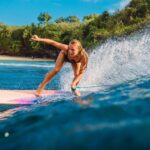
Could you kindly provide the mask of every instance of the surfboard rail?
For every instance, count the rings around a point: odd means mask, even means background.
[[[38,98],[35,94],[36,92],[36,90],[0,90],[0,104],[34,104],[35,102]],[[45,90],[45,92],[44,90],[40,96],[41,97],[45,97],[53,95],[60,93],[60,91],[54,90]]]

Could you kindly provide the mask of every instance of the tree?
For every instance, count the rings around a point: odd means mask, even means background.
[[[129,7],[137,9],[136,10],[136,16],[141,18],[145,17],[148,11],[149,9],[150,11],[150,1],[148,0],[132,0],[129,5]]]
[[[67,21],[65,22],[70,22],[71,23],[76,22],[80,22],[79,18],[75,16],[68,16],[65,20]]]
[[[10,49],[11,43],[11,31],[7,28],[9,27],[3,24],[0,24],[0,53],[4,53],[2,52],[6,53],[8,53],[6,52]]]
[[[84,23],[86,21],[91,21],[95,19],[100,15],[96,14],[91,14],[93,15],[84,16],[83,19]]]
[[[101,20],[104,22],[108,21],[108,20],[110,16],[108,12],[109,11],[104,11],[101,17]]]
[[[54,21],[57,23],[65,22],[65,18],[61,17],[57,19]]]
[[[9,31],[7,26],[2,24],[0,24],[0,38],[2,39],[10,37],[10,31]]]
[[[144,17],[145,17],[148,11],[148,5],[144,3],[140,5],[137,7],[137,9],[136,13],[137,17],[143,18]]]
[[[48,13],[40,13],[39,17],[38,15],[38,20],[40,23],[41,24],[47,25],[49,20],[52,19],[52,15],[51,17]]]

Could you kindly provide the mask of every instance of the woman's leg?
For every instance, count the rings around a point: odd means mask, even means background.
[[[37,95],[36,93],[37,96],[41,94],[41,93],[44,88],[53,77],[60,71],[63,66],[65,58],[65,54],[61,52],[60,52],[56,61],[56,63],[54,69],[47,74],[43,81],[40,85],[37,91]]]

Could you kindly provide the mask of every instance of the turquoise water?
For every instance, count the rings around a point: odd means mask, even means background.
[[[51,101],[51,98],[47,99],[47,102],[41,103],[37,105],[26,106],[12,105],[0,105],[0,137],[1,149],[5,150],[8,149],[34,149],[38,150],[57,149],[74,149],[78,148],[83,149],[99,149],[97,148],[106,149],[146,149],[150,148],[149,137],[150,139],[150,96],[149,92],[150,84],[150,76],[145,76],[145,77],[121,84],[112,86],[106,90],[93,92],[86,92],[85,96],[81,97],[81,99],[77,99],[69,94],[64,97],[55,97],[55,101]],[[54,64],[50,62],[26,62],[0,61],[0,76],[1,78],[0,83],[1,89],[28,89],[35,89],[42,79],[45,73],[52,68]],[[60,89],[59,84],[59,74],[48,86],[47,88],[55,87],[55,89]],[[9,64],[7,67],[6,63]],[[85,104],[81,102],[86,102]]]
[[[46,73],[51,70],[54,66],[54,63],[50,61],[51,62],[39,62],[33,61],[35,62],[29,61],[30,62],[24,61],[7,61],[3,60],[5,61],[0,61],[0,75],[1,79],[0,84],[0,89],[36,89],[40,83],[43,79]],[[53,79],[51,84],[48,84],[47,88],[56,89],[54,88],[59,89],[59,85],[58,83],[59,77],[59,73],[54,80]],[[57,80],[57,84],[56,82]]]
[[[94,53],[91,53],[89,65],[88,69],[79,86],[82,94],[81,98],[77,98],[72,95],[70,91],[70,83],[72,78],[72,74],[70,65],[66,64],[62,71],[58,74],[46,88],[47,89],[51,89],[67,91],[64,95],[58,95],[50,97],[43,101],[41,100],[39,104],[25,106],[21,105],[0,105],[0,150],[14,150],[18,149],[23,150],[37,150],[78,149],[93,150],[97,149],[106,150],[150,150],[150,93],[150,48],[150,33],[149,28],[145,30],[134,34],[127,38],[118,40],[109,40],[101,46],[96,49]],[[14,61],[0,61],[0,89],[36,89],[47,72],[51,70],[54,66],[54,62],[36,62]]]

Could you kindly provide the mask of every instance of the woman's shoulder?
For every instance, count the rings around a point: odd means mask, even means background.
[[[88,53],[85,51],[83,51],[81,55],[81,62],[86,63],[88,62]]]
[[[69,45],[65,45],[65,48],[61,49],[61,53],[62,51],[65,55],[66,54],[68,53]]]
[[[82,58],[88,59],[88,53],[84,50],[82,53]]]

